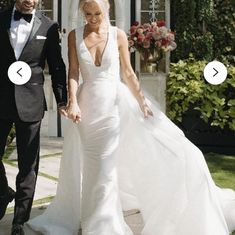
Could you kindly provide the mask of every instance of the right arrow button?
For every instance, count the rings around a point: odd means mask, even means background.
[[[224,82],[227,77],[227,70],[226,66],[222,63],[218,61],[212,61],[205,66],[204,71],[204,77],[208,83],[212,84],[213,85],[218,85]]]
[[[215,77],[218,73],[218,72],[214,67],[213,69],[217,72],[212,76]]]

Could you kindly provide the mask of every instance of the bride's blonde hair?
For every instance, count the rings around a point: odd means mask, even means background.
[[[79,8],[82,13],[84,14],[84,8],[86,4],[92,2],[96,2],[99,6],[101,9],[104,16],[104,18],[107,24],[110,24],[109,19],[109,13],[110,5],[108,0],[80,0],[79,4]]]
[[[110,5],[108,0],[80,0],[79,5],[79,9],[83,11],[84,7],[87,3],[94,2],[96,2],[101,8],[103,4],[103,7],[105,7],[105,9],[108,13],[109,11]]]

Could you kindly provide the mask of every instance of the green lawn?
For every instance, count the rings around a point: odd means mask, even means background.
[[[221,155],[211,153],[205,155],[206,160],[213,178],[217,185],[224,188],[231,188],[235,190],[235,156],[231,156]],[[235,232],[233,232],[232,235],[235,235]]]
[[[219,187],[232,188],[234,191],[235,189],[235,156],[231,156],[221,155],[211,153],[205,155],[206,160],[211,173],[214,180]]]

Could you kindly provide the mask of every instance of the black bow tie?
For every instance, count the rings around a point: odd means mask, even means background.
[[[32,14],[25,14],[20,12],[16,10],[15,9],[14,16],[14,20],[17,21],[21,19],[22,18],[29,23],[31,22],[32,18]]]

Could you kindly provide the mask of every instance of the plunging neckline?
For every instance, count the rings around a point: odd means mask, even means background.
[[[108,29],[106,39],[105,45],[103,50],[101,54],[100,64],[98,65],[95,64],[95,61],[90,52],[85,42],[84,34],[85,30],[85,26],[83,26],[83,28],[82,33],[83,31],[82,38],[84,40],[82,40],[84,47],[89,55],[90,58],[92,62],[95,67],[101,67],[103,63],[103,60],[106,50],[109,40],[110,30],[109,26]]]

